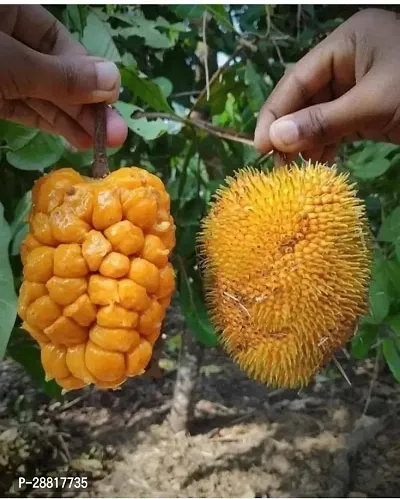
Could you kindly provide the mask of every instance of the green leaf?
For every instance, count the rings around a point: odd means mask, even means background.
[[[206,10],[211,13],[219,24],[224,27],[228,30],[231,31],[235,31],[233,26],[230,20],[228,12],[225,9],[223,5],[218,5],[212,4],[214,5],[205,5]]]
[[[400,263],[400,241],[396,243],[395,247],[395,251],[396,257],[399,263]]]
[[[131,67],[132,68],[121,68],[122,84],[130,89],[135,97],[139,97],[156,111],[164,112],[173,114],[173,110],[168,103],[160,87],[154,82],[141,73],[139,73],[136,69]]]
[[[174,31],[182,33],[185,33],[190,32],[190,28],[184,23],[180,22],[170,24],[166,19],[160,16],[156,19],[155,23],[158,27],[167,29],[170,31]]]
[[[23,366],[26,371],[31,377],[39,388],[42,390],[51,398],[62,399],[62,388],[54,381],[45,382],[45,374],[41,362],[40,350],[35,342],[26,337],[27,333],[16,327],[13,332],[13,337],[17,336],[17,341],[13,341],[9,346],[7,352],[14,360]]]
[[[53,166],[62,156],[64,148],[61,138],[45,133],[39,132],[28,142],[22,147],[14,151],[9,151],[6,156],[9,163],[15,167],[22,170],[37,170],[41,171],[48,167]]]
[[[88,11],[88,7],[83,5],[67,5],[65,13],[66,15],[67,24],[70,30],[74,32],[74,31],[78,33],[80,38],[83,36],[85,25],[86,27]]]
[[[165,97],[168,98],[171,94],[173,90],[173,85],[171,81],[167,78],[163,77],[158,77],[153,80],[161,89]]]
[[[396,347],[395,341],[391,339],[385,339],[382,346],[384,357],[393,375],[398,382],[400,382],[400,358],[399,353]]]
[[[389,317],[387,320],[387,323],[390,327],[396,334],[400,335],[400,314]]]
[[[175,13],[179,17],[183,19],[188,19],[192,20],[199,19],[203,14],[205,9],[205,5],[175,5],[169,7],[171,11]]]
[[[180,282],[179,297],[181,308],[191,332],[194,334],[198,341],[209,347],[218,345],[218,341],[215,330],[209,320],[206,308],[205,309],[204,301],[199,284],[198,280],[190,281],[183,263],[180,267]]]
[[[393,144],[379,143],[368,141],[363,143],[363,149],[358,153],[356,153],[352,159],[354,162],[354,169],[363,169],[365,163],[375,162],[381,158],[384,158],[394,151],[398,149],[398,146]]]
[[[4,209],[2,204],[0,204],[0,319],[0,360],[3,358],[9,339],[12,330],[15,322],[17,310],[17,300],[14,289],[14,283],[12,271],[9,260],[8,253],[8,248],[11,236],[11,231],[4,217]]]
[[[10,227],[12,238],[19,231],[22,226],[26,225],[26,218],[30,210],[32,201],[32,191],[27,191],[25,195],[21,198],[16,207],[12,223],[11,223]]]
[[[261,77],[256,70],[254,65],[248,58],[246,65],[246,71],[245,75],[246,83],[248,86],[249,91],[248,93],[249,105],[252,110],[258,112],[264,103],[266,96],[266,87]]]
[[[136,67],[137,65],[137,61],[134,56],[130,53],[126,52],[126,53],[122,55],[121,62],[123,65],[128,67],[131,66]]]
[[[182,125],[178,130],[175,126],[173,130],[168,122],[160,119],[152,120],[148,120],[145,118],[132,119],[131,116],[134,112],[140,110],[137,106],[119,101],[114,106],[121,114],[125,120],[129,128],[135,133],[147,140],[153,140],[159,137],[165,133],[178,133],[182,127]]]
[[[377,158],[370,162],[359,166],[358,168],[354,170],[354,175],[358,178],[367,180],[376,178],[384,174],[391,166],[391,162],[387,159],[383,157],[379,157],[381,158]]]
[[[389,282],[388,288],[392,297],[398,296],[400,300],[400,263],[395,259],[387,260],[387,268],[388,284]]]
[[[369,293],[370,315],[374,321],[374,322],[378,324],[382,322],[388,314],[390,306],[390,300],[386,288],[382,286],[378,281],[372,280]]]
[[[376,325],[366,324],[365,323],[360,325],[357,334],[352,341],[351,346],[351,352],[353,356],[357,359],[364,359],[368,354],[371,347],[376,341],[377,337],[378,329]]]
[[[21,125],[13,122],[9,122],[5,121],[4,132],[4,138],[9,146],[12,150],[16,150],[21,148],[28,144],[34,137],[40,133],[39,130]]]
[[[82,42],[90,54],[104,58],[114,62],[120,62],[121,58],[117,48],[113,40],[111,28],[109,24],[102,21],[92,10],[87,17],[87,23],[83,33]]]
[[[166,35],[159,32],[155,27],[142,25],[144,26],[134,26],[120,29],[117,31],[118,35],[122,36],[126,38],[133,36],[137,36],[143,38],[145,45],[157,49],[166,49],[171,48],[174,44]]]
[[[29,225],[26,220],[26,218],[30,210],[31,206],[32,199],[32,195],[31,191],[27,191],[25,195],[19,201],[15,211],[13,220],[10,226],[11,236],[11,247],[10,252],[12,256],[18,255],[20,251],[20,248],[22,241],[29,230]]]
[[[380,228],[378,235],[378,240],[383,241],[396,243],[400,243],[400,207],[397,207],[385,218]]]
[[[11,246],[10,250],[10,254],[13,256],[19,255],[21,246],[23,240],[29,231],[29,224],[24,224],[24,225],[20,227],[13,237]]]

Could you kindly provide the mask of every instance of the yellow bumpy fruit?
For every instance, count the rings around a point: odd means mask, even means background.
[[[161,180],[143,169],[133,167],[119,169],[100,181],[84,177],[72,169],[64,168],[44,176],[34,184],[32,209],[29,218],[30,230],[21,247],[24,279],[19,292],[19,315],[23,321],[22,327],[40,344],[42,364],[48,380],[53,379],[66,390],[78,389],[92,383],[100,388],[117,388],[129,377],[143,373],[152,356],[153,345],[160,334],[161,325],[175,288],[175,274],[169,259],[175,244],[175,225],[170,213],[170,199]]]
[[[219,191],[203,224],[200,236],[201,254],[207,300],[212,319],[220,333],[221,341],[228,352],[248,375],[271,386],[294,388],[308,384],[317,372],[354,333],[360,315],[366,312],[367,297],[370,273],[370,249],[368,228],[363,204],[356,195],[355,186],[348,183],[347,176],[320,164],[309,163],[300,168],[295,165],[282,167],[268,173],[246,168],[228,180],[228,185]]]

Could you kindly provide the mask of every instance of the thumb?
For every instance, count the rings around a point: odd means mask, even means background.
[[[343,137],[357,133],[369,123],[369,128],[379,126],[379,122],[384,116],[385,112],[377,97],[379,86],[371,85],[371,81],[365,79],[342,96],[336,100],[311,106],[294,113],[282,117],[271,124],[269,132],[270,141],[275,149],[287,153],[296,153],[324,145],[340,142]]]
[[[70,104],[86,104],[105,101],[111,103],[118,99],[120,87],[120,73],[115,64],[100,58],[84,55],[69,54],[59,55],[49,55],[40,53],[33,50],[5,34],[0,32],[0,98],[7,99],[14,99],[35,98]]]
[[[65,55],[59,56],[39,54],[43,67],[43,83],[36,90],[40,95],[32,96],[38,98],[70,104],[86,104],[98,102],[106,102],[111,103],[116,101],[119,96],[121,79],[119,70],[113,62],[99,58],[83,55]]]

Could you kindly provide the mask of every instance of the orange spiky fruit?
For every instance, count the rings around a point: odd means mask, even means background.
[[[302,169],[295,165],[282,167],[268,173],[247,169],[240,171],[235,178],[229,178],[226,186],[218,191],[208,214],[203,221],[200,242],[206,295],[211,317],[220,333],[221,341],[227,351],[250,376],[271,386],[292,388],[307,385],[318,371],[353,334],[359,318],[366,310],[370,265],[369,236],[363,203],[356,195],[355,186],[348,183],[348,176],[324,165],[307,163]]]
[[[19,294],[19,315],[23,321],[22,327],[40,344],[42,363],[48,379],[54,379],[66,390],[77,389],[89,384],[102,388],[116,388],[129,377],[142,374],[152,356],[154,344],[160,334],[161,324],[175,288],[175,276],[169,257],[175,243],[175,226],[170,211],[170,199],[161,180],[144,169],[133,167],[118,170],[101,179],[85,178],[71,168],[62,168],[42,177],[34,184],[32,206],[29,218],[30,229],[21,247],[24,279]]]

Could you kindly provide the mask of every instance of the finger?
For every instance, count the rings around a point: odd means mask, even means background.
[[[26,102],[27,106],[31,109],[47,123],[51,125],[52,129],[52,133],[61,135],[73,146],[78,149],[87,149],[93,146],[93,137],[74,119],[54,104],[47,101],[36,99],[27,99]]]
[[[321,157],[319,161],[324,164],[333,165],[335,162],[336,157],[339,146],[338,144],[334,144],[326,146]]]
[[[332,100],[332,85],[327,85],[321,89],[310,99],[309,103],[310,105],[321,104]],[[324,153],[325,149],[324,145],[315,144],[312,148],[301,152],[301,153],[305,160],[310,160],[314,162],[320,161]]]
[[[55,128],[53,124],[30,107],[22,100],[17,100],[1,101],[0,99],[0,119],[3,119],[21,124],[32,128],[36,128],[52,134],[63,134]],[[69,140],[74,141],[74,137],[70,136],[66,139]],[[81,131],[84,135],[85,132]]]
[[[319,146],[321,147],[315,147],[311,149],[302,151],[301,154],[305,160],[310,160],[313,162],[319,162],[324,152],[324,146]]]
[[[69,143],[78,149],[84,150],[93,147],[94,143],[94,128],[95,118],[92,106],[80,106],[61,108],[50,102],[37,99],[28,99],[24,102],[48,123],[52,125],[52,132],[63,135]],[[107,147],[117,147],[123,144],[127,136],[127,127],[124,121],[116,111],[107,107]]]
[[[388,118],[393,114],[393,99],[389,98],[384,101],[379,94],[381,79],[371,73],[355,87],[341,97],[331,102],[312,106],[293,114],[287,115],[273,123],[270,128],[269,137],[273,147],[284,152],[294,152],[309,149],[316,146],[325,145],[340,141],[345,136],[356,132],[364,127],[366,123],[373,123],[377,129],[388,122]]]
[[[128,135],[128,128],[123,118],[112,108],[108,107],[107,110],[107,139],[109,147],[118,147],[122,145],[125,141]]]
[[[287,114],[296,111],[307,104],[312,97],[320,90],[327,85],[332,76],[332,49],[319,46],[312,50],[289,72],[283,78],[272,93],[262,108],[259,115],[255,132],[254,143],[256,149],[263,153],[267,152],[272,149],[272,144],[269,137],[269,129],[274,121]]]
[[[117,147],[123,144],[126,139],[128,132],[127,126],[124,120],[117,111],[108,106],[106,115],[107,121],[107,143],[108,147]],[[79,123],[82,127],[90,136],[94,136],[94,129],[95,119],[94,110],[91,105],[85,105],[81,106],[75,105],[66,105],[62,103],[61,104],[57,104],[61,109]]]
[[[255,147],[261,152],[270,150],[272,145],[269,136],[269,128],[274,121],[287,114],[292,113],[306,106],[309,100],[314,96],[334,78],[339,81],[341,88],[350,82],[354,82],[354,63],[355,53],[354,44],[348,42],[351,37],[348,33],[354,28],[345,25],[336,30],[303,57],[282,79],[270,96],[260,112],[255,133]]]
[[[56,56],[40,54],[7,35],[0,33],[0,44],[2,48],[0,55],[0,76],[2,97],[6,99],[18,99],[30,97],[54,101],[62,101],[72,104],[103,102],[113,102],[118,99],[120,84],[120,72],[114,63],[98,58],[87,56]]]
[[[43,7],[39,5],[7,5],[5,6],[0,6],[0,30],[11,36],[36,51],[48,54],[57,55],[69,53],[84,55],[87,53],[85,48],[79,43],[75,41],[65,27],[49,12]]]

